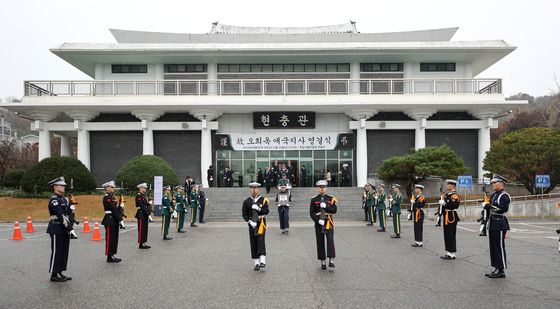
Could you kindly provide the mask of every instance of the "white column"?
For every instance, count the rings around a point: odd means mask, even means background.
[[[415,130],[415,148],[416,150],[421,149],[426,147],[425,129],[426,127],[427,121],[425,118],[421,118],[423,119],[418,120],[418,126]]]
[[[360,94],[360,81],[359,83],[360,77],[360,63],[358,62],[353,62],[351,63],[350,64],[350,88],[349,90],[351,94]]]
[[[493,118],[489,118],[484,120],[484,126],[479,129],[478,136],[478,176],[481,181],[484,176],[485,171],[483,169],[483,161],[486,156],[486,152],[490,151],[491,144],[490,129],[493,123]]]
[[[142,120],[143,136],[143,155],[154,155],[153,131],[149,126],[149,122],[145,120]]]
[[[201,181],[204,187],[208,187],[209,186],[207,178],[207,171],[210,165],[212,165],[212,148],[211,129],[208,128],[208,121],[205,119],[202,120],[201,139],[201,152],[200,150],[201,158]]]
[[[61,134],[60,139],[60,156],[68,156],[68,157],[72,156],[72,151],[71,147],[70,138],[66,136],[62,136]]]
[[[207,66],[208,86],[208,94],[211,95],[215,95],[218,93],[218,89],[217,78],[218,80],[217,71],[217,64],[215,63],[208,63]]]
[[[367,141],[366,118],[360,118],[360,126],[357,130],[356,155],[356,171],[357,187],[363,187],[367,182],[368,173],[367,166],[368,168],[367,156],[368,150]]]
[[[91,169],[90,164],[90,140],[89,131],[86,130],[81,127],[80,127],[77,132],[77,159],[81,161],[89,170]]]
[[[39,131],[38,160],[39,161],[40,161],[46,158],[50,158],[51,154],[50,133],[51,132],[44,127],[44,123],[41,123]]]

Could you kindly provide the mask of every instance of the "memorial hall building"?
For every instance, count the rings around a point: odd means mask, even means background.
[[[222,186],[222,175],[226,165],[234,171],[234,186],[256,180],[257,171],[277,162],[290,163],[296,175],[295,186],[310,185],[330,170],[334,185],[341,185],[340,172],[344,166],[349,172],[348,185],[363,186],[385,159],[428,146],[448,145],[461,156],[474,179],[483,178],[483,158],[490,147],[490,130],[498,125],[496,118],[509,110],[528,102],[505,100],[502,78],[478,78],[480,74],[515,50],[515,46],[501,40],[452,41],[457,28],[381,33],[358,32],[354,22],[341,25],[297,28],[240,27],[214,23],[209,33],[164,33],[110,29],[115,43],[64,43],[51,49],[51,53],[92,78],[88,80],[56,80],[57,76],[45,76],[46,80],[23,81],[24,95],[22,103],[5,103],[1,106],[33,119],[32,128],[39,135],[39,160],[52,156],[50,137],[60,138],[60,155],[71,155],[71,139],[77,139],[77,157],[93,173],[98,185],[115,177],[119,168],[132,157],[143,154],[160,156],[174,168],[180,179],[188,175],[205,184],[208,166],[214,167],[218,186]],[[303,184],[297,176],[304,165],[309,174],[308,184]]]

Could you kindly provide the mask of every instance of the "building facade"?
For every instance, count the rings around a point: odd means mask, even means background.
[[[117,43],[64,43],[50,51],[93,79],[77,81],[24,81],[25,94],[21,103],[4,104],[5,108],[24,114],[34,120],[32,128],[39,132],[39,160],[51,156],[49,140],[51,133],[61,137],[61,155],[70,155],[70,139],[77,138],[77,156],[92,172],[99,183],[115,177],[119,168],[134,155],[156,154],[170,163],[180,178],[190,175],[206,184],[207,168],[213,164],[219,186],[225,166],[233,168],[235,185],[256,180],[257,172],[274,163],[290,163],[296,176],[296,185],[309,185],[330,170],[334,185],[342,185],[342,169],[347,177],[346,185],[361,186],[367,182],[368,175],[375,172],[384,159],[426,146],[447,144],[462,157],[474,178],[483,178],[482,160],[490,147],[490,129],[497,127],[496,116],[527,101],[505,101],[500,78],[475,78],[482,72],[516,49],[502,40],[476,41],[451,41],[458,28],[386,33],[359,33],[353,23],[332,26],[305,28],[266,28],[229,26],[215,23],[208,34],[188,34],[111,30]],[[299,183],[302,165],[308,174],[307,184]]]

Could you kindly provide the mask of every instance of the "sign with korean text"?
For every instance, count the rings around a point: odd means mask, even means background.
[[[272,133],[268,134],[256,133],[246,133],[216,134],[214,148],[217,150],[234,150],[238,151],[245,150],[323,150],[350,149],[354,149],[354,139],[352,134],[344,134],[327,132],[325,133],[312,133],[299,132],[295,133]]]
[[[467,175],[463,176],[458,176],[458,181],[457,179],[458,184],[458,188],[461,188],[468,189],[472,188],[473,183],[472,176],[470,175]]]
[[[253,125],[254,129],[315,129],[315,112],[253,112]]]

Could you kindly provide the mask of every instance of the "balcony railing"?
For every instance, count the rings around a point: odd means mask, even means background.
[[[288,79],[284,80],[268,79],[248,79],[244,80],[174,80],[110,81],[106,80],[92,81],[24,81],[25,96],[114,96],[173,95],[300,95],[345,95],[352,94],[375,95],[434,94],[502,94],[502,79],[362,79],[358,80],[342,79]]]

